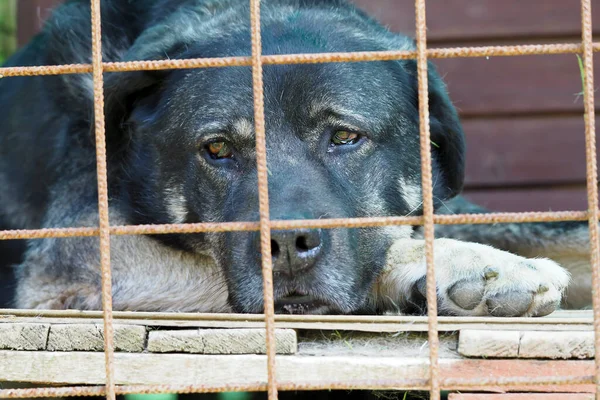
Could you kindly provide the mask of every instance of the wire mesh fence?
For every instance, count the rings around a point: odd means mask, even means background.
[[[591,0],[581,0],[581,43],[565,44],[473,47],[427,49],[425,0],[416,0],[416,50],[309,54],[261,55],[260,0],[250,0],[252,53],[250,57],[233,57],[175,60],[119,62],[102,63],[100,0],[91,0],[92,42],[92,64],[0,68],[0,77],[93,73],[94,119],[96,143],[99,225],[95,228],[68,228],[0,231],[0,240],[37,238],[87,236],[99,236],[102,279],[102,299],[104,326],[106,385],[99,387],[88,386],[0,390],[0,398],[87,396],[104,395],[110,400],[118,394],[137,393],[197,393],[231,391],[267,391],[270,400],[276,399],[278,390],[361,389],[382,389],[417,388],[430,391],[431,399],[440,399],[440,390],[460,387],[483,386],[596,384],[596,398],[600,399],[600,358],[596,357],[595,376],[577,376],[525,378],[469,379],[444,379],[440,378],[437,307],[433,252],[434,224],[481,224],[515,222],[588,221],[592,272],[595,344],[596,355],[600,350],[600,306],[597,292],[599,260],[597,169],[594,110],[593,51],[600,51],[600,44],[592,42]],[[429,380],[370,381],[349,383],[323,381],[306,384],[295,384],[291,382],[276,382],[274,327],[274,307],[271,256],[262,257],[264,300],[264,318],[266,330],[268,374],[267,382],[258,382],[253,385],[236,385],[234,376],[230,385],[212,386],[203,385],[179,386],[166,384],[159,386],[124,386],[115,384],[114,341],[110,257],[110,235],[125,235],[236,231],[260,231],[261,254],[271,254],[271,230],[303,228],[348,228],[382,226],[388,225],[424,225],[427,268],[428,339],[430,356]],[[584,114],[585,122],[588,211],[434,215],[433,205],[427,71],[427,59],[434,58],[506,56],[578,53],[583,54],[584,76]],[[417,59],[421,149],[423,215],[418,217],[392,217],[277,221],[269,219],[269,204],[262,71],[264,65],[396,60]],[[258,222],[205,223],[131,226],[111,226],[109,220],[106,141],[105,134],[103,73],[148,70],[227,67],[249,65],[252,69],[260,218]],[[35,315],[44,316],[44,311],[36,311]]]

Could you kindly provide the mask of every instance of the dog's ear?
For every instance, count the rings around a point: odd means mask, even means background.
[[[41,33],[35,38],[30,46],[39,47],[44,59],[38,60],[43,64],[53,65],[72,64],[88,64],[92,62],[90,11],[89,2],[70,1],[54,10],[51,17],[45,23]],[[102,7],[102,55],[105,62],[123,61],[123,58],[135,44],[137,39],[145,29],[144,22],[149,7],[131,2],[111,2]],[[43,83],[49,86],[49,92],[57,104],[64,105],[64,112],[70,114],[70,120],[89,124],[93,117],[93,81],[91,72],[84,74],[67,74],[51,77]]]
[[[148,114],[149,117],[154,111],[160,98],[164,82],[174,70],[144,70],[131,72],[119,72],[106,74],[105,85],[105,116],[108,141],[116,148],[129,139],[130,127],[130,117],[134,111]],[[185,51],[186,47],[179,36],[171,31],[165,25],[159,25],[144,31],[123,56],[121,61],[154,61],[179,58]]]
[[[450,99],[445,84],[437,72],[435,66],[429,61],[428,66],[428,87],[432,157],[434,163],[433,167],[434,194],[443,201],[449,199],[460,193],[463,187],[465,170],[465,154],[466,150],[464,134],[457,112]],[[417,93],[416,60],[407,60],[405,66],[413,77],[414,89]]]
[[[452,198],[461,192],[464,184],[466,147],[464,134],[458,114],[449,97],[445,84],[437,73],[434,65],[430,63],[428,68],[430,124],[433,155],[439,160],[443,176],[438,178],[445,182],[445,187],[440,190],[448,190],[444,197],[446,199]]]
[[[110,74],[105,81],[105,116],[107,133],[111,140],[119,141],[118,136],[124,137],[129,134],[125,131],[127,123],[132,112],[138,107],[152,109],[158,100],[161,90],[161,85],[170,72],[169,70],[159,71],[140,71]]]

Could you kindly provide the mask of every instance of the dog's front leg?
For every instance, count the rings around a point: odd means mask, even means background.
[[[448,239],[436,239],[434,245],[434,258],[439,315],[485,316],[489,315],[506,317],[513,316],[541,316],[549,314],[559,306],[562,294],[569,281],[569,275],[567,271],[551,260],[539,258],[528,259],[485,245]],[[389,250],[386,265],[375,286],[373,296],[378,308],[388,311],[425,312],[426,280],[425,240],[403,239],[395,242]]]

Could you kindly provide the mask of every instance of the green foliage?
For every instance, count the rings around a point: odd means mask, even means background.
[[[584,95],[585,87],[585,70],[584,63],[582,57],[578,54],[576,54],[576,58],[577,57],[580,74],[581,79],[582,91],[576,94],[577,98]]]
[[[125,400],[177,400],[179,395],[175,394],[137,394],[130,394],[125,396]],[[222,400],[249,400],[253,397],[251,393],[239,392],[227,392],[218,394],[218,398]],[[202,396],[199,397],[202,398]]]
[[[177,400],[178,396],[177,394],[147,394],[143,395],[135,394],[125,395],[125,400]]]
[[[16,0],[0,0],[0,65],[16,50]]]

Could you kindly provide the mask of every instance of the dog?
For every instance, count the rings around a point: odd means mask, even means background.
[[[264,90],[271,220],[422,215],[422,200],[416,60],[264,66]],[[251,67],[226,67],[118,73],[105,73],[106,124],[111,225],[244,221],[258,221],[258,203]],[[0,183],[0,226],[6,229],[98,226],[92,84],[91,74],[5,78],[0,81]],[[560,306],[582,307],[591,301],[586,223],[436,226],[435,257],[439,314],[452,315],[542,316]],[[421,227],[392,226],[376,228],[271,231],[276,312],[291,313],[426,313],[424,240]],[[260,244],[257,231],[110,237],[114,310],[261,313],[263,305]],[[102,0],[103,61],[183,59],[251,55],[249,2],[237,0]],[[391,32],[345,0],[264,0],[261,7],[263,54],[313,53],[415,49],[413,40]],[[31,239],[15,268],[13,307],[45,309],[100,309],[101,305],[98,237]],[[460,197],[464,179],[465,143],[459,117],[433,64],[428,69],[434,205],[438,213],[487,212]],[[91,62],[90,9],[88,0],[71,0],[57,9],[37,37],[7,62],[6,66],[87,63]]]

